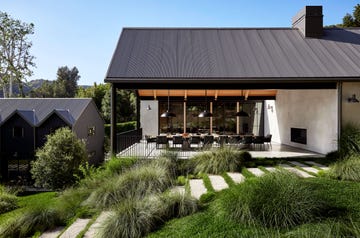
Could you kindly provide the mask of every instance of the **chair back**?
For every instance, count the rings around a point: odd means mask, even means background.
[[[272,134],[269,134],[264,137],[264,142],[269,143],[270,143],[272,138]]]
[[[256,144],[263,144],[264,142],[264,136],[255,136],[253,140],[253,143]]]
[[[200,136],[191,136],[190,139],[190,144],[199,144],[201,140],[200,141]]]
[[[245,144],[249,144],[253,143],[253,137],[251,136],[244,136],[244,140],[243,143]]]
[[[204,145],[208,145],[213,144],[214,140],[214,136],[212,135],[205,135],[204,138]]]
[[[159,144],[167,144],[168,143],[167,138],[167,136],[160,136],[160,135],[156,137],[156,143]]]
[[[183,137],[181,136],[175,136],[177,135],[173,136],[173,144],[182,144],[183,142]]]

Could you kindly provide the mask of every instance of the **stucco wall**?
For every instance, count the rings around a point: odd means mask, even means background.
[[[360,100],[360,82],[354,83],[346,83],[344,82],[342,86],[342,124],[344,125],[348,123],[352,123],[355,124],[360,125],[360,103],[349,103],[348,100],[353,94],[355,94],[357,99]]]
[[[338,115],[337,90],[279,90],[276,97],[276,101],[265,101],[265,134],[270,133],[273,135],[273,141],[324,154],[337,149],[338,119]],[[307,145],[291,142],[290,133],[291,128],[302,128],[307,130]]]
[[[140,122],[142,130],[143,135],[151,135],[153,136],[158,135],[159,131],[159,116],[158,101],[154,100],[142,100],[140,103]],[[148,106],[150,106],[151,110],[148,110]]]
[[[99,113],[93,100],[86,108],[74,126],[73,129],[78,138],[85,139],[86,141],[86,147],[88,152],[91,157],[89,159],[89,163],[97,164],[103,161],[104,157],[104,150],[103,152],[104,144],[104,135],[105,137],[104,128],[104,122]],[[88,136],[88,128],[95,126],[95,134]]]

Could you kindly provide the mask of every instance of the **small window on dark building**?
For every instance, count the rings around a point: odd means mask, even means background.
[[[24,128],[22,127],[17,126],[13,127],[13,137],[24,137]]]
[[[93,127],[88,127],[88,136],[94,136],[95,134],[95,126],[91,126]]]

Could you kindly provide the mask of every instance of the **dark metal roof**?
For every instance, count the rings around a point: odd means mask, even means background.
[[[339,79],[360,79],[360,28],[336,29],[324,29],[324,35],[321,39],[311,38],[304,38],[297,29],[288,28],[163,28],[124,28],[121,35],[106,75],[105,82],[135,82],[141,79],[149,82],[165,80],[185,81],[197,79],[196,81],[204,79],[211,80],[244,80],[251,81],[255,79],[270,80],[298,80],[311,78],[316,80]]]
[[[0,99],[0,125],[2,124],[15,113],[18,114],[32,126],[38,126],[42,124],[48,117],[55,113],[62,118],[65,122],[71,126],[77,121],[82,113],[89,104],[92,99],[88,98],[58,98],[55,99],[51,98],[26,98],[22,99],[18,98],[12,98],[10,99]]]

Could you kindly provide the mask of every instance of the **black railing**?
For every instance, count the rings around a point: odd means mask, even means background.
[[[117,134],[117,150],[116,152],[118,153],[130,147],[136,143],[140,142],[140,141],[142,138],[142,130],[140,127],[140,129],[128,131],[121,133]]]

